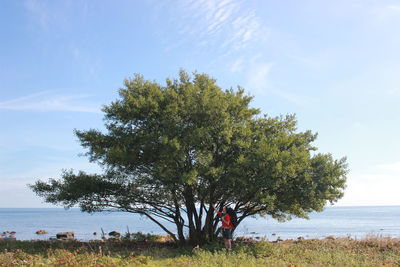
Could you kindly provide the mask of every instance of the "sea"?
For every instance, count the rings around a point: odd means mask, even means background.
[[[247,218],[240,224],[235,232],[235,236],[245,236],[272,241],[278,239],[296,239],[301,236],[306,239],[317,238],[324,238],[328,236],[343,237],[349,237],[355,239],[362,239],[368,237],[387,237],[400,238],[400,206],[342,207],[327,207],[324,211],[311,213],[309,219],[301,219],[297,218],[284,222],[279,222],[270,217]],[[122,212],[103,212],[90,214],[82,212],[78,209],[48,208],[0,208],[0,233],[15,231],[17,240],[46,240],[55,236],[59,232],[71,231],[75,233],[75,238],[82,241],[100,239],[102,231],[106,234],[112,231],[118,231],[123,235],[128,232],[133,233],[137,232],[166,235],[162,229],[151,221],[139,215]],[[39,230],[45,230],[49,234],[41,235],[35,234]],[[169,223],[165,223],[168,228],[174,231],[174,226]]]

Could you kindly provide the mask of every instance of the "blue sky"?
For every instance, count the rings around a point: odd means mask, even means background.
[[[321,152],[331,152],[337,159],[347,155],[350,169],[345,197],[336,205],[400,205],[400,141],[400,0],[297,1],[241,0],[91,1],[2,0],[0,4],[0,143],[0,207],[50,207],[28,190],[25,185],[38,179],[57,178],[62,169],[73,169],[93,172],[99,169],[79,154],[84,152],[73,134],[73,129],[103,128],[103,122],[100,107],[115,99],[124,79],[140,72],[148,79],[164,82],[165,78],[177,76],[179,68],[208,73],[217,79],[220,86],[226,88],[240,85],[255,97],[252,105],[272,116],[290,113],[297,113],[299,130],[310,129],[320,134],[315,144]]]

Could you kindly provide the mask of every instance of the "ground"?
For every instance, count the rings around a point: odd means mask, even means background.
[[[377,237],[370,237],[362,240],[356,240],[348,238],[332,238],[319,240],[315,239],[307,240],[288,240],[275,243],[266,241],[250,242],[236,242],[234,250],[228,254],[223,248],[221,243],[215,243],[201,248],[179,247],[172,243],[163,241],[129,240],[119,239],[91,242],[65,241],[0,241],[0,266],[113,266],[219,266],[292,266],[400,266],[400,239]]]

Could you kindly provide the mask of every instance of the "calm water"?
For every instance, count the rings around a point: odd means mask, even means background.
[[[236,235],[259,236],[272,240],[279,237],[283,239],[296,238],[300,236],[307,238],[322,238],[330,235],[339,236],[350,236],[354,238],[362,238],[369,235],[400,237],[400,206],[392,206],[384,207],[330,207],[320,213],[311,213],[310,220],[294,219],[288,222],[280,223],[271,218],[248,218],[241,223],[235,233]],[[46,239],[55,236],[57,232],[74,231],[77,239],[83,240],[96,239],[92,232],[100,233],[96,236],[100,238],[101,228],[107,233],[114,230],[126,234],[128,226],[130,232],[136,232],[140,231],[146,233],[165,234],[160,228],[150,221],[138,215],[125,213],[109,212],[90,214],[82,213],[77,209],[66,210],[62,209],[10,209],[0,208],[0,232],[7,231],[16,231],[17,240]],[[49,234],[41,236],[36,236],[35,231],[45,229]],[[172,225],[168,228],[173,229]]]

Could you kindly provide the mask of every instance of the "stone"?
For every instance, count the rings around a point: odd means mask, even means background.
[[[201,247],[200,249],[199,245],[195,246],[192,250],[193,252],[200,251],[201,251]]]
[[[36,231],[36,234],[40,235],[43,234],[48,234],[48,232],[44,230],[40,230]]]
[[[74,239],[74,232],[59,232],[61,233],[57,233],[56,236],[57,239],[62,239],[66,240],[67,238],[67,240]]]
[[[337,237],[330,235],[332,236],[327,236],[325,239],[331,240],[335,240],[336,238]]]
[[[93,232],[93,235],[97,235],[97,232]]]
[[[115,231],[110,231],[112,232],[109,232],[108,236],[109,234],[109,236],[118,237],[121,235],[119,232]]]
[[[251,237],[244,236],[240,236],[235,239],[235,240],[239,242],[249,242],[253,241],[253,238]]]

